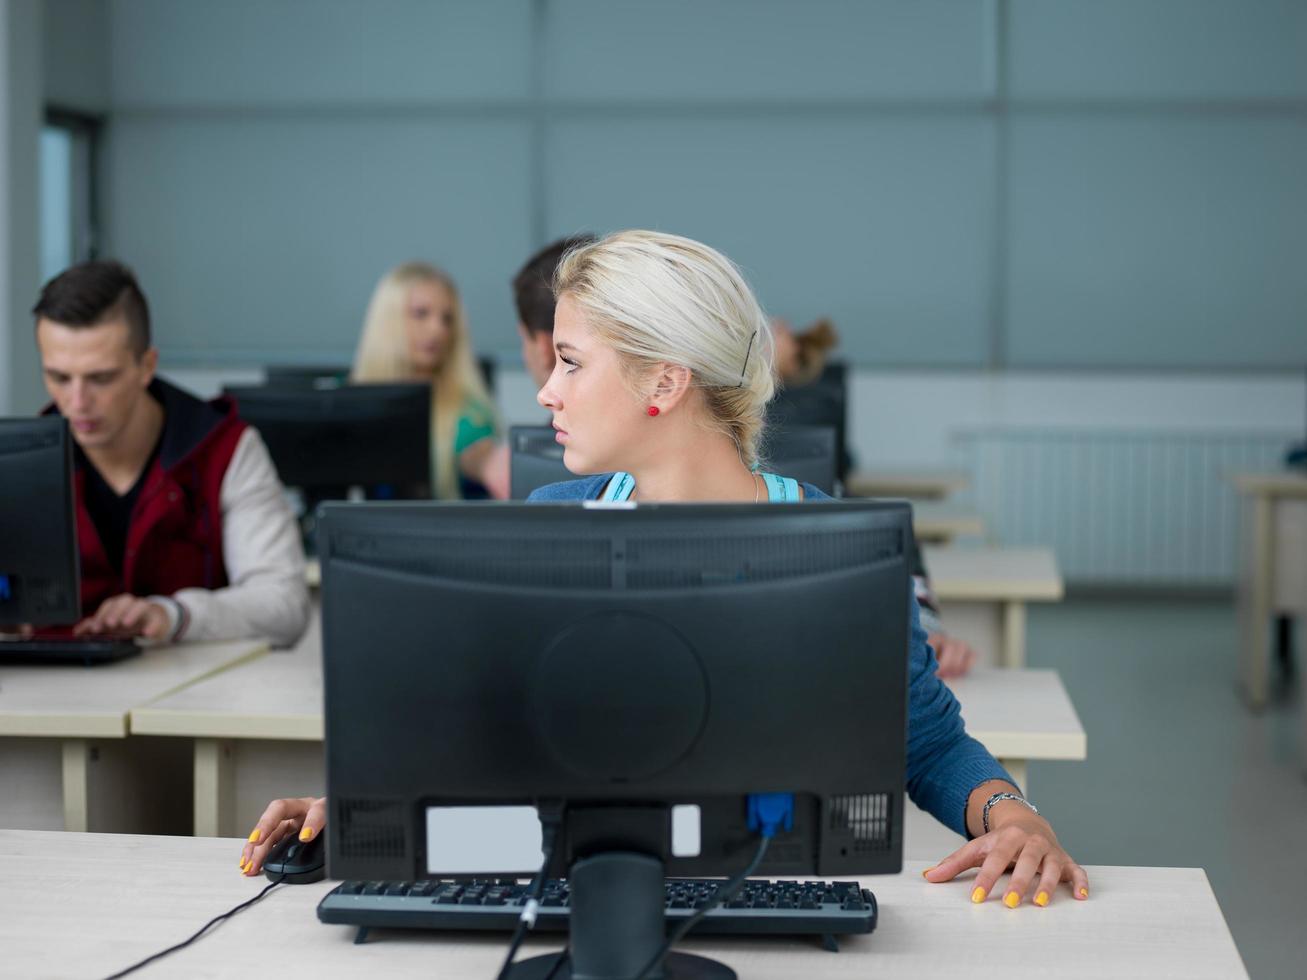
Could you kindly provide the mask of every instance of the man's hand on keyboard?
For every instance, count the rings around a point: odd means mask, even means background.
[[[0,624],[0,636],[16,636],[22,638],[27,638],[33,635],[34,631],[34,627],[30,624]]]
[[[141,636],[151,639],[165,639],[169,633],[171,622],[167,609],[157,603],[129,594],[121,594],[105,600],[94,614],[78,623],[73,631],[75,636],[91,634],[106,635]]]
[[[326,798],[305,797],[273,800],[268,806],[250,834],[242,851],[240,866],[242,873],[248,876],[257,874],[272,847],[289,834],[296,834],[302,840],[311,840],[321,833],[326,821]]]

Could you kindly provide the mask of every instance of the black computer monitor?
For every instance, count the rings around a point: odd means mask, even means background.
[[[813,484],[829,495],[835,495],[837,486],[837,464],[838,454],[835,430],[828,426],[805,426],[795,425],[768,431],[764,438],[765,468],[771,472]],[[535,489],[551,483],[574,479],[578,476],[570,472],[563,463],[564,448],[556,442],[556,431],[550,426],[513,426],[509,433],[511,493],[512,499],[523,500]]]
[[[80,580],[72,476],[72,442],[66,420],[59,415],[39,418],[0,418],[0,626],[71,624],[80,618]]]
[[[826,365],[821,375],[810,383],[791,387],[779,387],[775,396],[769,405],[767,429],[773,432],[795,426],[829,426],[835,430],[836,444],[839,450],[837,474],[840,480],[846,479],[851,462],[847,448],[847,366],[841,362]]]
[[[346,365],[269,365],[264,368],[265,386],[278,389],[293,388],[317,388],[321,389],[341,387],[349,383],[350,367]]]
[[[223,393],[235,399],[240,417],[258,429],[269,450],[284,485],[327,494],[319,499],[329,499],[352,487],[371,488],[381,486],[392,488],[389,496],[410,498],[430,497],[431,465],[431,385],[419,384],[362,384],[335,388],[243,386],[225,388]]]
[[[440,875],[471,843],[440,836],[451,815],[469,807],[518,812],[539,806],[563,812],[549,873],[568,873],[573,891],[572,950],[621,934],[634,907],[662,923],[663,875],[735,875],[759,848],[746,813],[751,793],[795,793],[792,829],[776,836],[758,873],[841,875],[896,872],[901,868],[909,619],[910,510],[905,503],[828,502],[795,505],[661,505],[586,507],[563,504],[326,504],[321,513],[329,872],[333,878],[411,880]],[[598,924],[577,919],[585,890],[603,891]],[[518,865],[473,871],[534,873],[529,843]]]
[[[235,399],[240,416],[258,430],[267,446],[282,484],[297,491],[297,513],[306,550],[313,555],[317,549],[316,513],[319,502],[357,497],[388,499],[430,499],[434,485],[431,427],[433,386],[421,384],[360,384],[334,388],[241,386],[224,388],[224,393]]]

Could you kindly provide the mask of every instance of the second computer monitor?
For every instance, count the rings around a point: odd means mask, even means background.
[[[307,492],[313,499],[329,499],[352,487],[385,488],[385,497],[429,498],[432,478],[431,408],[432,388],[429,384],[365,384],[323,389],[316,388],[228,387],[224,392],[235,399],[241,417],[259,430],[284,484]]]
[[[764,468],[768,471],[814,485],[829,495],[835,494],[838,453],[835,430],[828,426],[795,425],[768,431],[764,437]],[[557,443],[555,430],[549,426],[513,426],[510,431],[510,449],[511,497],[523,501],[532,491],[547,484],[575,479],[577,475],[568,471],[563,461],[563,447]]]
[[[808,384],[791,387],[781,386],[769,406],[767,428],[769,432],[783,431],[795,426],[829,426],[835,429],[836,445],[839,451],[837,474],[842,481],[847,475],[849,462],[846,450],[847,404],[846,366],[842,363],[827,364],[820,376]]]
[[[71,624],[81,615],[78,553],[72,477],[72,442],[65,418],[55,415],[40,418],[0,418],[0,626]]]

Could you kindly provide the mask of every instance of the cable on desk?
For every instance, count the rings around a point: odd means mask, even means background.
[[[258,902],[286,879],[284,873],[252,898],[211,919],[186,940],[152,955],[105,979],[108,980],[117,980],[137,971],[147,965],[188,946],[197,940],[207,931],[219,923],[253,905]]]
[[[510,942],[508,952],[497,976],[498,980],[505,980],[528,930],[534,927],[539,907],[539,902],[547,877],[555,846],[558,830],[562,820],[564,805],[561,801],[540,802],[537,807],[541,823],[542,835],[542,866],[528,888],[528,896]]]

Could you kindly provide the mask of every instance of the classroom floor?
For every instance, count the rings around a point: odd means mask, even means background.
[[[1071,599],[1058,605],[1030,607],[1029,666],[1059,669],[1089,737],[1086,763],[1035,763],[1030,766],[1031,796],[1051,819],[1068,851],[1084,863],[1204,867],[1252,978],[1302,977],[1307,959],[1307,791],[1301,742],[1302,705],[1297,683],[1280,679],[1275,702],[1259,716],[1245,711],[1235,692],[1237,619],[1233,602],[1212,601]]]

